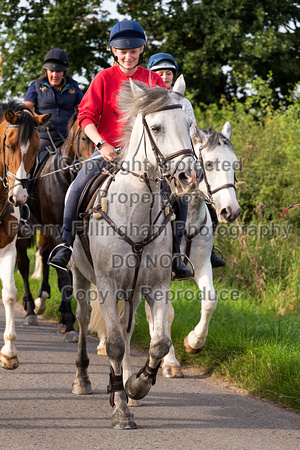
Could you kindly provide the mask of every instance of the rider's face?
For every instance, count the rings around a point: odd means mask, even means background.
[[[168,69],[163,69],[165,70],[159,70],[157,71],[158,75],[160,75],[168,89],[170,89],[171,88],[174,76],[173,72],[172,71]]]
[[[57,87],[60,86],[61,83],[64,75],[64,71],[60,71],[50,70],[48,69],[47,71],[47,75],[50,85]]]
[[[126,73],[135,70],[137,65],[139,61],[139,57],[143,50],[143,46],[139,48],[127,49],[113,49],[113,51],[115,55],[118,59],[118,63],[119,63],[122,71]]]

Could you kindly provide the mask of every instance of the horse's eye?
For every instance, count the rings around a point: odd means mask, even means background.
[[[205,164],[205,166],[206,170],[210,171],[213,170],[214,166],[214,165],[213,161],[207,161]]]
[[[154,132],[152,133],[159,133],[161,130],[162,129],[158,126],[154,126],[152,128],[151,126],[151,130]]]

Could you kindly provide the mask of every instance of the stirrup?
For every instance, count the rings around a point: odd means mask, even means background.
[[[51,260],[53,252],[57,250],[58,248],[63,247],[68,249],[71,250],[71,258],[73,254],[73,248],[65,243],[64,242],[60,244],[59,244],[55,247],[52,250],[49,255],[47,262],[47,264],[64,271],[69,272],[70,270],[70,266],[69,264],[69,268],[65,268],[52,263]]]
[[[180,256],[181,258],[182,256],[187,260],[191,267],[192,271],[192,276],[184,277],[185,278],[176,277],[176,275],[173,276],[173,269],[171,275],[171,280],[174,281],[180,281],[192,278],[194,278],[195,271],[194,266],[191,260],[190,259],[186,254],[182,253],[178,253],[172,257],[172,263],[174,259]]]
[[[27,220],[22,218],[20,218],[19,223],[19,227],[18,232],[17,239],[30,239],[33,237],[34,233]]]
[[[219,248],[214,246],[212,250],[212,251],[217,250],[220,254],[222,259],[224,260],[224,258],[222,252]]]

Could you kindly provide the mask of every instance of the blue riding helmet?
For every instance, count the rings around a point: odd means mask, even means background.
[[[147,39],[144,31],[142,27],[136,22],[132,20],[124,20],[115,24],[111,30],[109,43],[111,47],[118,49],[128,49],[141,47],[146,44]]]
[[[64,50],[55,48],[56,49],[51,49],[47,54],[44,60],[43,67],[44,69],[60,71],[65,71],[69,68],[69,64],[68,57],[65,51]]]
[[[176,61],[172,55],[165,53],[158,53],[151,56],[148,61],[147,69],[152,71],[167,70],[172,70],[174,77],[175,78],[178,71],[178,66]]]

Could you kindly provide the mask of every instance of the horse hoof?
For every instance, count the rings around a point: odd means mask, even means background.
[[[92,394],[92,392],[91,383],[86,384],[82,385],[84,384],[75,383],[75,381],[72,386],[72,393],[76,395],[88,395]]]
[[[112,421],[112,426],[114,429],[125,430],[133,429],[137,428],[137,424],[135,422],[132,417],[124,417],[118,414],[117,414],[113,416]]]
[[[17,356],[9,358],[6,355],[0,354],[0,359],[1,367],[7,370],[12,370],[16,369],[19,365],[18,357]]]
[[[167,378],[183,378],[184,376],[180,367],[181,366],[174,365],[172,366],[166,366],[162,367],[162,375]]]
[[[36,316],[37,315],[29,315],[25,317],[24,321],[24,325],[35,326],[39,325],[38,324],[38,320]]]
[[[148,393],[151,387],[152,383],[152,381],[147,379],[143,380],[139,377],[137,379],[136,374],[132,374],[126,382],[125,386],[125,390],[128,397],[135,400],[139,400],[145,397]]]
[[[66,332],[64,335],[64,342],[74,342],[74,343],[78,342],[78,333],[75,331],[69,331],[71,332]]]
[[[97,348],[97,355],[102,356],[107,356],[106,347],[100,347],[102,348]]]
[[[43,291],[41,297],[40,297],[35,300],[35,314],[37,315],[41,315],[45,312],[47,304],[47,300],[49,297],[48,293],[44,292]]]
[[[141,407],[142,405],[142,404],[141,400],[136,400],[129,398],[128,399],[128,407]]]
[[[184,346],[186,351],[191,354],[196,354],[200,353],[203,349],[205,347],[203,347],[196,349],[192,348],[188,343],[188,337],[186,336],[184,340]]]
[[[62,323],[59,323],[57,326],[57,332],[62,334],[65,333],[66,327],[67,326]]]

